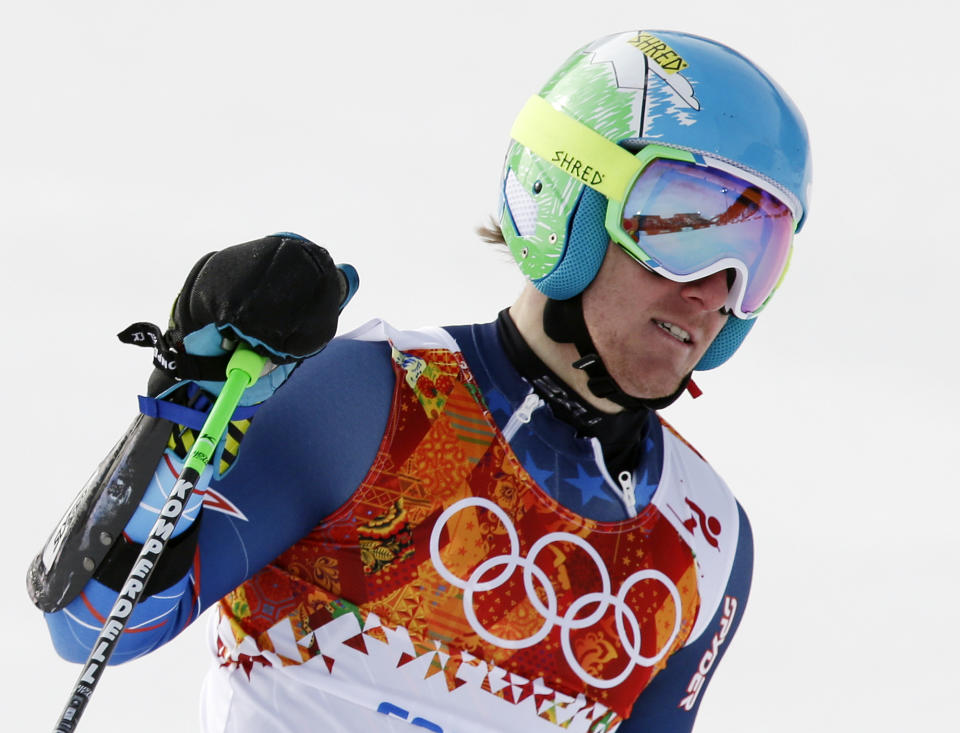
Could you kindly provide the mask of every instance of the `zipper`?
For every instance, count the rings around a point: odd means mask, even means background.
[[[635,490],[635,484],[634,473],[625,470],[618,473],[618,479],[622,492],[622,500],[626,508],[629,515],[634,518],[637,515]]]
[[[543,400],[531,389],[521,404],[511,416],[508,421],[502,432],[505,439],[510,442],[521,426],[530,422],[533,412],[544,404]]]
[[[616,483],[608,471],[604,459],[600,442],[596,437],[591,439],[595,460],[605,480],[614,490],[624,507],[629,517],[636,517],[637,513],[635,487],[636,489],[635,473],[626,470],[619,472]]]

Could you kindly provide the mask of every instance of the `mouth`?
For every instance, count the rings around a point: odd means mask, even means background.
[[[689,344],[693,341],[691,335],[684,329],[676,325],[669,322],[654,319],[654,322],[659,328],[667,333],[678,341],[685,344]]]

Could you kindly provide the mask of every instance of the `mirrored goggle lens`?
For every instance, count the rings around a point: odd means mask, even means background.
[[[787,263],[794,229],[791,211],[785,204],[757,186],[720,170],[669,159],[655,159],[643,170],[627,199],[622,216],[622,226],[643,252],[669,273],[686,280],[702,272],[708,274],[712,267],[725,260],[739,260],[747,271],[745,289],[741,286],[735,289],[744,293],[738,309],[747,315],[758,310],[775,289]]]

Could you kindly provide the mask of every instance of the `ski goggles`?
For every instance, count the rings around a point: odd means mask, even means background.
[[[527,102],[510,135],[530,150],[604,195],[608,201],[605,226],[612,239],[637,261],[652,271],[677,282],[693,281],[727,269],[733,275],[725,308],[740,319],[755,318],[776,291],[788,268],[800,206],[790,194],[769,181],[722,160],[689,151],[656,144],[645,144],[634,154],[559,111],[537,95]]]

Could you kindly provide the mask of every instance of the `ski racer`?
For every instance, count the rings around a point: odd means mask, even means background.
[[[750,586],[753,546],[747,517],[729,489],[704,459],[656,414],[690,388],[692,371],[717,368],[736,351],[779,285],[807,210],[810,163],[806,129],[797,108],[769,76],[736,51],[711,40],[672,31],[632,31],[602,38],[575,52],[524,107],[514,125],[503,171],[498,225],[483,236],[505,243],[529,282],[515,303],[490,323],[404,331],[377,320],[332,341],[338,313],[356,288],[348,268],[336,268],[324,249],[292,233],[274,235],[209,254],[195,265],[178,296],[168,330],[137,323],[124,337],[156,342],[155,369],[135,422],[89,482],[30,569],[27,585],[63,658],[84,661],[221,385],[226,355],[241,340],[269,357],[272,368],[247,392],[124,633],[113,662],[136,658],[169,641],[211,604],[218,605],[210,640],[217,659],[205,685],[201,714],[207,731],[404,731],[414,727],[446,733],[493,731],[690,731],[708,683],[742,618]]]

